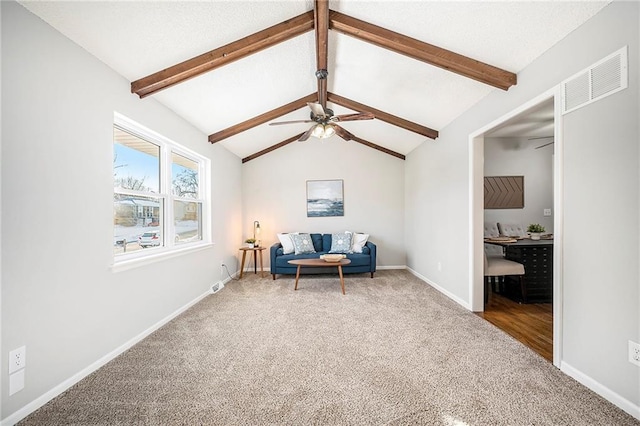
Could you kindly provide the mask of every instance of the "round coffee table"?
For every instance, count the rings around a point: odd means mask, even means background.
[[[350,264],[352,260],[346,259],[342,259],[337,262],[328,262],[322,259],[316,259],[297,259],[288,261],[288,263],[293,265],[297,265],[296,279],[295,284],[294,290],[297,290],[298,282],[300,274],[301,267],[305,266],[314,267],[337,267],[340,278],[342,293],[344,296],[345,291],[343,275],[342,266]]]

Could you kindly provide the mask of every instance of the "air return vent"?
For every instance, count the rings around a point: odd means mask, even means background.
[[[567,113],[626,88],[628,79],[627,54],[626,46],[583,71],[575,75],[562,83],[562,99],[563,103],[562,108],[563,114]]]
[[[215,293],[221,290],[224,286],[225,285],[221,282],[217,282],[211,286],[211,293]]]

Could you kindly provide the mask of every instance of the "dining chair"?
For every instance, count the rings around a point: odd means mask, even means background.
[[[525,237],[528,235],[525,228],[521,224],[513,223],[514,224],[506,223],[498,223],[497,225],[501,236],[520,237]]]
[[[484,238],[496,237],[501,236],[496,222],[484,222]],[[487,255],[491,257],[503,257],[503,248],[500,246],[485,243],[484,248]]]
[[[485,307],[488,302],[490,290],[490,280],[492,285],[496,283],[493,281],[497,278],[503,282],[505,277],[510,276],[515,276],[519,277],[520,287],[522,300],[523,304],[527,302],[527,294],[524,275],[525,273],[524,265],[520,263],[499,257],[487,256],[486,251],[484,254],[484,299]]]

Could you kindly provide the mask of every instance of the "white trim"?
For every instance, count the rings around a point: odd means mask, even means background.
[[[397,270],[408,269],[406,265],[398,265],[380,266],[376,265],[376,270]]]
[[[553,364],[559,369],[562,361],[563,323],[563,279],[564,227],[564,153],[563,122],[561,108],[562,101],[560,97],[561,87],[557,86],[555,94],[554,103],[554,160],[553,164],[554,216],[554,238],[553,277]]]
[[[155,252],[146,256],[117,261],[110,266],[111,270],[115,273],[124,271],[139,267],[148,265],[169,259],[189,254],[208,249],[213,247],[215,243],[198,243],[200,244],[189,245],[189,247],[166,249],[156,249],[161,251]]]
[[[640,406],[636,405],[632,402],[628,400],[574,367],[565,362],[561,362],[560,370],[580,383],[591,390],[637,419],[640,420]]]
[[[425,277],[409,267],[405,267],[409,272],[429,285],[449,298],[462,306],[467,310],[471,310],[471,307],[469,303],[455,295],[439,285],[431,281]]]
[[[202,294],[178,309],[120,346],[78,372],[50,390],[2,420],[2,426],[12,426],[50,401],[77,383],[138,343],[155,331],[206,297],[212,294],[210,287],[206,292]]]
[[[160,172],[159,193],[121,189],[114,188],[115,193],[145,197],[156,198],[161,201],[160,216],[161,233],[165,236],[163,247],[154,249],[151,255],[148,250],[143,250],[115,255],[112,259],[112,270],[123,270],[130,269],[132,265],[141,265],[155,262],[159,258],[173,257],[168,255],[161,257],[167,252],[174,252],[179,255],[186,251],[182,244],[176,245],[174,241],[175,232],[174,215],[174,201],[186,201],[201,205],[200,218],[200,230],[201,240],[192,244],[188,243],[190,248],[197,249],[212,243],[211,232],[211,198],[209,182],[211,175],[211,161],[202,155],[177,143],[115,111],[113,125],[123,131],[159,147],[159,168]],[[177,197],[172,194],[172,153],[176,153],[198,164],[199,182],[199,193],[196,199]],[[141,259],[150,259],[150,262],[136,262]]]
[[[482,201],[483,195],[484,134],[503,123],[554,97],[554,139],[559,154],[554,157],[554,244],[553,311],[554,333],[553,337],[554,357],[553,364],[558,368],[562,358],[561,348],[562,344],[562,319],[563,292],[562,287],[563,239],[563,195],[561,189],[563,175],[562,136],[562,116],[561,111],[558,107],[558,100],[561,88],[557,85],[521,105],[517,108],[502,116],[469,135],[469,199],[470,203],[469,220],[470,227],[469,256],[469,286],[470,304],[473,311],[482,311],[484,306],[482,261],[483,209]]]

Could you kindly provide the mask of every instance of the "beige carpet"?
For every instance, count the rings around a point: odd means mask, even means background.
[[[337,275],[304,277],[295,293],[291,276],[273,280],[249,274],[243,280],[230,282],[224,289],[206,299],[21,422],[25,425],[250,425],[267,424],[332,425],[639,425],[639,422],[554,368],[551,364],[482,319],[460,307],[405,271],[379,271],[373,280],[366,274],[346,277],[346,296],[341,294]]]

